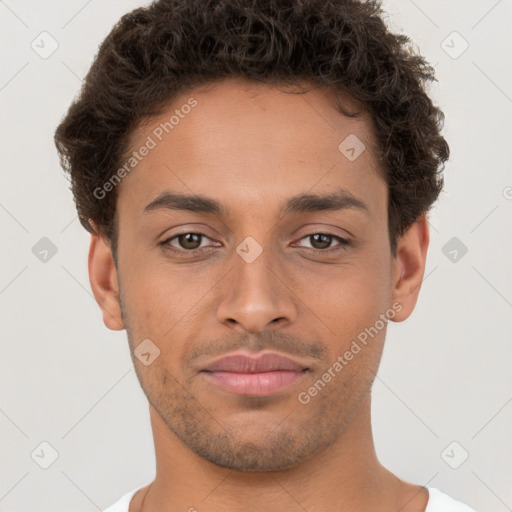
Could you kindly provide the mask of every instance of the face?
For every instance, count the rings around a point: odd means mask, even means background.
[[[318,454],[342,435],[369,392],[379,363],[385,335],[385,321],[397,307],[393,296],[394,270],[387,229],[387,185],[376,168],[370,117],[362,112],[358,118],[347,118],[338,112],[325,92],[312,88],[305,94],[288,94],[270,86],[232,79],[191,90],[173,101],[164,115],[141,124],[131,135],[131,150],[154,145],[119,186],[117,205],[119,224],[117,279],[119,283],[123,325],[127,330],[134,366],[145,394],[168,428],[190,450],[219,466],[242,470],[265,471],[290,468]],[[247,376],[210,366],[219,358],[235,352],[255,356],[272,352],[292,359],[301,370],[282,369]],[[338,145],[349,136],[367,147],[355,160],[351,152],[341,152]],[[146,356],[148,366],[132,354],[144,340]],[[202,196],[203,202],[186,200],[177,196]],[[174,115],[171,128],[161,128]]]

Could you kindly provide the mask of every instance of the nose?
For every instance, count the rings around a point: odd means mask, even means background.
[[[269,251],[264,250],[258,258],[251,262],[247,262],[237,254],[234,255],[234,265],[224,281],[217,312],[218,321],[231,327],[239,328],[249,333],[256,333],[271,328],[283,327],[295,321],[297,314],[296,302],[291,285],[284,274],[279,271],[279,265],[275,265],[275,259]]]

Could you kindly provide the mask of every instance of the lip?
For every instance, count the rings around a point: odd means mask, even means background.
[[[290,358],[274,352],[268,352],[255,356],[239,352],[222,357],[214,361],[206,366],[202,371],[213,371],[243,373],[256,373],[269,372],[278,370],[301,371],[308,368],[307,366],[295,361]]]
[[[210,382],[229,392],[244,395],[263,396],[278,392],[292,385],[302,379],[309,369],[307,366],[277,353],[265,353],[258,356],[253,356],[241,353],[237,353],[219,358],[205,367],[201,372]]]

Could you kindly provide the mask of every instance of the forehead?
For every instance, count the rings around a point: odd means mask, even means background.
[[[259,84],[238,79],[228,79],[191,89],[172,100],[161,115],[143,120],[130,135],[130,151],[139,152],[145,146],[150,147],[122,182],[119,191],[120,199],[141,210],[165,190],[212,196],[223,202],[233,200],[244,201],[247,207],[261,203],[262,198],[283,198],[307,192],[345,190],[355,196],[365,195],[370,203],[386,201],[386,188],[376,164],[372,119],[350,98],[341,98],[341,106],[348,112],[359,112],[354,118],[343,115],[336,107],[332,97],[325,89],[309,86],[305,94],[297,94],[288,87]]]

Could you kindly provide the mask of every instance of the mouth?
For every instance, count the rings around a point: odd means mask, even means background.
[[[242,395],[263,396],[272,394],[289,387],[303,379],[309,368],[303,364],[276,353],[266,353],[257,357],[241,353],[224,356],[210,364],[200,372],[209,382],[228,392]]]

